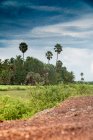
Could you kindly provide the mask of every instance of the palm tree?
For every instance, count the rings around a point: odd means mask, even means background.
[[[84,77],[83,79],[84,73],[82,72],[80,73],[81,77],[81,81],[84,81]]]
[[[81,79],[82,83],[84,80],[83,76]]]
[[[27,50],[28,49],[28,45],[24,42],[22,42],[19,44],[19,48],[20,50],[23,54],[23,64],[24,62],[24,54]]]
[[[85,74],[83,72],[80,73],[81,77]]]
[[[50,58],[51,60],[53,55],[51,51],[47,51],[47,53],[45,54],[48,60],[48,65],[50,60]]]
[[[61,52],[62,50],[63,52],[62,47],[60,44],[56,44],[54,48],[55,52],[57,52],[57,60],[55,61],[58,61],[58,54],[62,53]]]

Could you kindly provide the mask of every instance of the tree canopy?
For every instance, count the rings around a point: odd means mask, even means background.
[[[23,60],[21,56],[19,55],[20,56],[16,56],[16,58],[5,59],[3,62],[1,59],[0,64],[0,84],[29,84],[34,85],[38,83],[39,84],[45,85],[46,84],[56,84],[60,81],[64,82],[70,82],[74,81],[74,74],[70,72],[68,72],[66,68],[62,67],[62,62],[60,61],[56,62],[58,63],[57,66],[55,66],[51,64],[46,64],[35,58],[31,57],[27,57],[24,62],[24,66],[23,64]],[[60,76],[60,80],[59,79]]]
[[[74,80],[75,76],[74,76],[73,72],[69,72],[66,67],[63,67],[63,64],[61,60],[58,60],[58,54],[60,54],[62,50],[62,46],[60,44],[56,44],[54,49],[57,53],[57,57],[56,66],[51,64],[49,64],[50,59],[52,59],[53,55],[54,54],[50,51],[47,51],[46,54],[45,54],[48,60],[48,64],[46,64],[35,58],[28,56],[24,61],[24,54],[27,50],[28,49],[28,45],[24,42],[22,42],[19,44],[19,48],[20,50],[23,54],[23,58],[19,55],[15,58],[5,59],[3,62],[0,58],[0,84],[5,84],[5,85],[9,84],[14,85],[12,84],[18,85],[23,84],[27,84],[34,85],[39,84],[43,85],[50,84],[56,84],[61,82],[66,83],[70,82],[74,82]],[[82,74],[81,76],[83,76]]]

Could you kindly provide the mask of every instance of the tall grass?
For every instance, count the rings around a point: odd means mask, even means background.
[[[50,108],[55,106],[64,100],[70,97],[74,96],[78,96],[93,95],[93,86],[81,84],[82,85],[75,85],[71,84],[69,85],[64,85],[46,86],[36,86],[32,87],[28,86],[3,86],[3,89],[7,89],[7,91],[2,90],[0,91],[0,95],[3,95],[1,96],[0,97],[0,119],[3,120],[9,120],[16,119],[27,118],[32,116],[36,113],[45,109]],[[0,88],[1,90],[1,86]]]

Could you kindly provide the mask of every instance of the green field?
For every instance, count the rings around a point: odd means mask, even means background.
[[[67,85],[61,84],[63,85],[47,86],[2,86],[1,84],[0,89],[0,120],[8,120],[17,119],[28,118],[32,116],[36,113],[45,109],[50,108],[56,106],[61,102],[66,99],[70,97],[77,96],[88,96],[93,95],[93,85],[77,84],[71,84]]]

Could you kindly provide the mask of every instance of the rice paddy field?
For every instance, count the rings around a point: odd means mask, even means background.
[[[93,85],[83,84],[71,84],[67,85],[62,84],[58,85],[38,86],[14,86],[0,85],[0,120],[8,120],[23,119],[32,117],[32,116],[38,112],[39,112],[45,109],[51,108],[58,105],[61,102],[68,98],[75,96],[86,96],[93,95]]]

